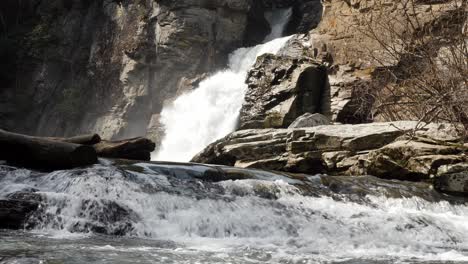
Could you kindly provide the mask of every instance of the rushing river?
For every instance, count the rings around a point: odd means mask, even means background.
[[[0,263],[402,263],[468,263],[468,209],[464,201],[439,194],[423,183],[408,183],[380,180],[373,177],[335,177],[320,175],[291,175],[262,171],[188,164],[161,163],[113,164],[103,159],[100,164],[90,168],[44,173],[0,165],[0,196],[35,200],[41,207],[27,218],[27,229],[20,231],[0,231]]]

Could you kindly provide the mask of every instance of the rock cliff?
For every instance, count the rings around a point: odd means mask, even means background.
[[[267,54],[258,58],[256,63],[248,75],[247,80],[248,88],[243,106],[240,113],[240,129],[257,128],[283,128],[287,127],[299,116],[305,113],[328,112],[326,109],[322,109],[322,101],[328,100],[329,97],[325,94],[327,83],[327,71],[324,66],[308,59],[295,59],[291,57]]]
[[[95,1],[19,1],[7,0],[0,3],[3,26],[1,42],[2,74],[0,97],[0,121],[3,128],[38,135],[68,135],[91,131],[99,133],[108,138],[138,136],[144,135],[153,115],[159,113],[164,103],[187,89],[191,89],[202,75],[224,66],[228,55],[231,51],[268,33],[269,27],[263,16],[263,7],[250,0],[208,1],[185,0],[181,1],[150,0],[128,1],[99,0]],[[262,25],[252,30],[250,24]]]

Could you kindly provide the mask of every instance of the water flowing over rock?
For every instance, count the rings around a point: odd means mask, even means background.
[[[25,227],[25,224],[28,218],[38,207],[38,203],[32,201],[10,200],[0,200],[0,229],[21,229]]]
[[[358,125],[334,125],[288,129],[275,129],[243,130],[235,132],[212,144],[192,159],[194,162],[229,165],[238,167],[309,173],[320,173],[356,175],[368,174],[384,178],[412,180],[428,179],[437,173],[437,169],[442,165],[460,163],[466,160],[466,147],[459,144],[460,138],[454,140],[451,134],[447,134],[448,142],[439,141],[433,140],[434,130],[446,131],[450,125],[438,124],[430,124],[416,132],[417,137],[406,137],[405,134],[414,130],[419,123],[415,121],[399,121],[401,122],[362,124]]]
[[[161,114],[161,123],[165,129],[165,135],[162,140],[160,148],[153,159],[157,160],[180,161],[187,161],[204,147],[215,140],[235,130],[238,120],[239,111],[241,107],[246,89],[245,78],[250,67],[254,64],[257,57],[267,53],[276,53],[290,37],[280,38],[291,14],[289,9],[281,9],[265,15],[270,19],[272,29],[270,34],[265,39],[266,43],[253,47],[237,49],[230,56],[228,69],[223,70],[201,81],[196,89],[180,96],[173,102],[165,107]]]
[[[445,62],[466,51],[465,34],[453,42],[452,33],[466,33],[467,2],[455,0],[412,1],[376,0],[119,0],[31,1],[1,0],[0,11],[0,127],[29,134],[48,135],[44,138],[15,136],[0,137],[0,263],[205,263],[209,264],[298,263],[468,263],[468,144],[461,134],[468,128],[467,122],[447,124],[453,117],[437,119],[425,118],[397,106],[387,115],[378,93],[394,87],[406,90],[409,80],[420,73],[448,76],[447,81],[456,83],[459,78]],[[382,23],[385,30],[385,21],[397,25],[394,31],[369,31],[369,23]],[[466,109],[466,103],[447,104],[434,100],[436,112],[453,108]],[[156,147],[155,159],[186,161],[198,152],[191,163],[145,161]],[[72,150],[82,148],[91,152],[91,158],[82,163]],[[404,53],[390,57],[381,44]],[[465,89],[442,96],[466,98]],[[427,61],[418,57],[420,51],[429,51]],[[406,68],[417,67],[420,72],[407,74]],[[63,138],[76,133],[87,133],[80,137]],[[400,96],[383,97],[394,103]],[[399,42],[400,37],[409,39],[411,43]],[[426,89],[435,87],[417,84]]]
[[[86,257],[90,259],[119,261],[128,258],[128,262],[138,260],[149,263],[162,257],[190,262],[219,263],[227,258],[236,263],[268,261],[274,263],[293,261],[299,257],[305,261],[348,259],[371,262],[376,259],[409,260],[436,260],[444,256],[449,260],[461,258],[458,252],[468,246],[468,238],[456,223],[468,219],[466,199],[440,194],[427,183],[418,183],[384,180],[369,176],[352,177],[294,174],[198,164],[125,162],[121,164],[102,159],[103,163],[89,168],[42,173],[0,165],[0,224],[8,228],[25,228],[20,236],[29,242],[21,243],[13,233],[0,230],[2,238],[0,254],[10,256],[13,260],[21,258],[11,250],[29,250],[29,257],[48,259],[51,252],[55,261],[78,257],[86,250]],[[22,211],[23,206],[31,199],[40,202],[40,208]],[[16,214],[6,214],[11,208],[8,204],[15,206]],[[15,217],[15,225],[6,224],[11,217]],[[222,246],[222,258],[218,257],[220,242]],[[119,237],[98,236],[100,234],[123,236]],[[321,254],[311,254],[318,249]],[[446,256],[448,251],[455,255]]]

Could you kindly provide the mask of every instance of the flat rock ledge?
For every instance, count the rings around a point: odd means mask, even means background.
[[[416,181],[425,180],[449,174],[438,170],[447,170],[446,167],[468,162],[467,153],[468,145],[459,137],[455,128],[448,124],[422,124],[415,121],[399,121],[397,122],[376,123],[353,125],[327,125],[303,128],[275,129],[254,129],[237,131],[213,143],[192,159],[192,162],[235,166],[245,168],[254,168],[307,174],[324,173],[332,175],[371,175],[387,179],[394,179]],[[440,184],[444,186],[449,184]]]

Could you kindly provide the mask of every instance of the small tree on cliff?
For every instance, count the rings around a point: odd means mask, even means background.
[[[388,121],[406,119],[416,119],[424,123],[437,121],[463,124],[459,131],[467,136],[468,126],[468,43],[467,0],[457,0],[447,1],[443,4],[439,1],[396,0],[392,1],[376,0],[368,7],[374,9],[357,18],[356,28],[363,36],[363,47],[367,49],[368,59],[377,67],[372,76],[382,85],[375,89],[368,89],[359,92],[363,95],[362,109],[368,109],[372,104],[372,117]]]

